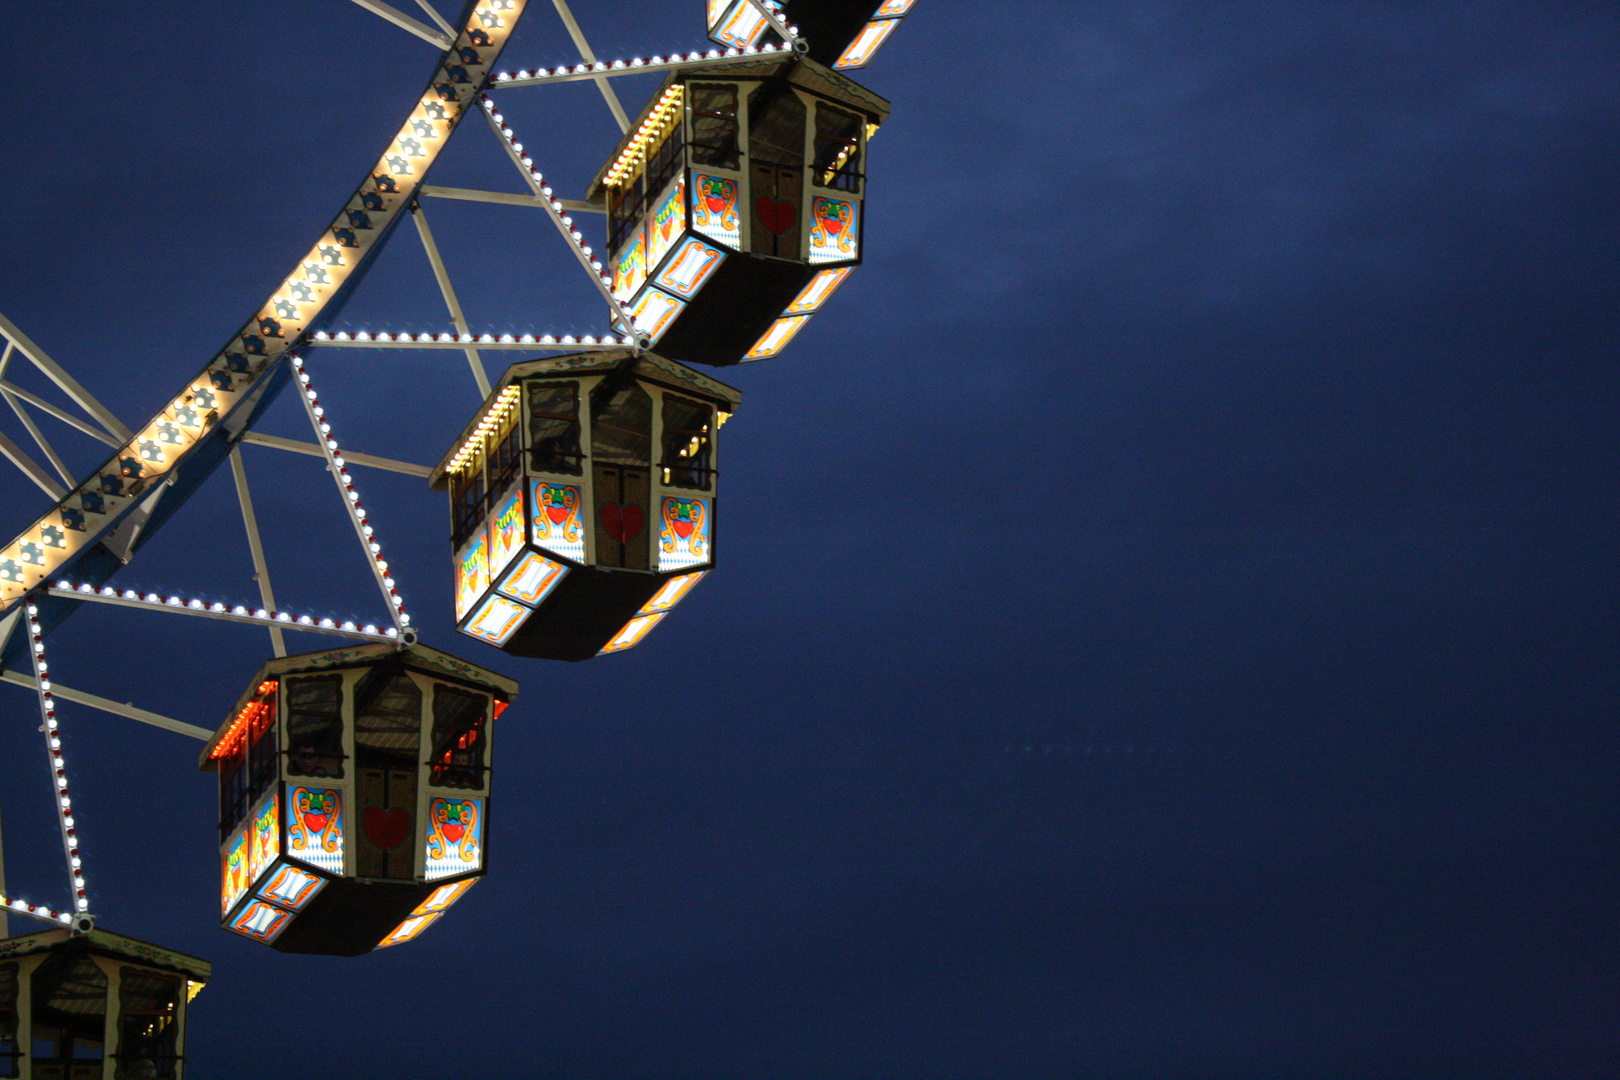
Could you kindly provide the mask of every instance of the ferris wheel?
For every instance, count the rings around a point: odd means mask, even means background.
[[[142,426],[127,425],[20,328],[0,314],[0,393],[33,448],[0,432],[0,453],[53,504],[0,551],[0,679],[31,689],[37,699],[69,887],[67,905],[33,902],[0,889],[0,939],[7,913],[45,922],[58,934],[39,948],[97,935],[70,783],[68,737],[55,706],[71,701],[204,741],[202,767],[221,771],[222,917],[227,929],[281,949],[353,954],[414,939],[484,874],[490,731],[517,684],[423,644],[355,475],[368,468],[425,479],[450,493],[457,630],[516,655],[581,660],[634,647],[714,565],[719,429],[741,400],[732,388],[688,366],[751,362],[778,355],[861,263],[866,144],[888,116],[888,103],[852,81],[908,12],[913,0],[705,0],[710,47],[627,59],[598,59],[565,0],[552,3],[581,60],[552,68],[504,70],[501,56],[529,0],[468,0],[454,19],[419,0],[426,22],[378,0],[353,1],[441,51],[423,93],[331,223],[227,343]],[[267,630],[273,654],[216,731],[56,682],[46,644],[87,603],[234,623]],[[423,207],[437,199],[521,207],[547,218],[605,311],[596,333],[493,334],[469,324]],[[279,607],[239,446],[244,442],[323,460],[377,591],[380,614],[367,621]],[[322,353],[342,349],[460,352],[484,403],[436,467],[351,450],[317,387]],[[218,468],[229,463],[259,594],[233,603],[110,583]],[[563,198],[500,109],[499,96],[577,81],[595,85],[623,135],[582,198]],[[449,327],[435,332],[341,330],[336,319],[406,218],[432,269]],[[522,181],[521,194],[430,185],[429,173],[464,120],[487,129]],[[44,429],[47,418],[110,452],[88,475],[74,475]],[[301,441],[254,430],[271,402],[291,388],[312,431]],[[612,80],[652,72],[664,81],[639,114],[626,111]],[[289,656],[284,635],[292,630],[348,640],[329,651]],[[486,353],[520,353],[504,377],[489,381]],[[50,385],[31,391],[7,374],[27,366]],[[598,249],[580,221],[605,223]],[[4,1058],[4,984],[0,982],[0,1059]],[[198,986],[207,972],[175,962]]]

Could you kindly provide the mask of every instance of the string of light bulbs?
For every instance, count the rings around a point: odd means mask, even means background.
[[[404,639],[410,619],[357,489],[340,451],[340,447],[301,357],[292,351],[287,357],[297,380],[301,401],[316,432],[318,441],[327,459],[331,473],[349,509],[351,520],[399,635]]]
[[[80,913],[88,912],[89,906],[80,850],[62,746],[61,730],[50,682],[42,629],[38,619],[38,606],[30,599],[24,611],[29,635],[29,644],[46,746],[51,768],[54,799],[75,910]]]

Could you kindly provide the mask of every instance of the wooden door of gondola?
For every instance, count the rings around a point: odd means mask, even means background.
[[[795,260],[800,258],[803,169],[756,160],[751,165],[752,227],[751,238],[753,253]]]
[[[751,211],[751,246],[753,253],[794,260],[801,259],[806,118],[806,106],[789,84],[782,82],[763,85],[749,96],[749,137],[748,152]]]
[[[592,399],[592,469],[595,535],[595,561],[597,566],[641,570],[649,569],[652,397],[639,385],[633,382],[624,385],[599,387]]]
[[[415,871],[422,693],[419,685],[402,669],[386,667],[371,672],[354,690],[357,803],[359,810],[355,873],[362,878],[414,880]]]
[[[650,468],[611,464],[596,464],[592,472],[597,514],[597,565],[642,570],[649,569],[649,537],[648,522],[650,487]]]
[[[415,845],[411,842],[415,835],[418,770],[414,766],[407,768],[377,767],[357,768],[358,798],[362,819],[356,853],[356,872],[358,877],[403,880],[414,878]]]

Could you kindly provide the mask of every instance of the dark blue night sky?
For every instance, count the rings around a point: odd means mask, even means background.
[[[922,0],[860,80],[894,104],[870,151],[866,264],[780,359],[719,373],[745,396],[724,437],[719,569],[635,652],[576,665],[511,659],[453,632],[445,498],[411,477],[361,471],[359,480],[427,641],[522,680],[522,695],[496,728],[491,875],[418,943],[353,960],[280,955],[218,929],[214,778],[196,771],[197,742],[77,707],[63,709],[93,904],[105,927],[213,959],[216,978],[193,1007],[189,1077],[930,1078],[1591,1078],[1620,1076],[1619,736],[1620,26],[1608,4],[959,4]],[[12,94],[0,140],[0,309],[131,424],[153,415],[277,286],[394,134],[435,62],[434,49],[344,0],[176,3],[128,6],[10,3],[0,19],[0,65]],[[50,641],[60,682],[213,728],[271,652],[262,631],[102,608],[79,612]],[[600,302],[546,220],[521,208],[424,201],[472,325],[499,333],[605,331]],[[437,462],[480,401],[460,353],[307,352],[346,446],[424,464]],[[381,607],[320,461],[250,446],[243,451],[284,606],[379,619]],[[229,472],[221,472],[114,582],[236,601],[255,594]],[[59,904],[66,899],[33,700],[0,688],[0,798],[10,890]],[[501,109],[561,194],[578,197],[617,141],[617,126],[591,85],[507,90]],[[334,328],[444,330],[450,324],[410,229],[400,231]],[[580,24],[606,58],[706,47],[699,0],[578,0]],[[431,182],[517,192],[521,181],[475,121],[454,138]],[[500,66],[554,65],[578,58],[549,4],[534,0]],[[49,501],[9,468],[0,473],[6,529],[22,529]],[[57,425],[45,429],[76,469],[99,462],[96,445]],[[261,430],[307,439],[307,423],[288,397]],[[617,84],[633,113],[658,84],[645,76]]]

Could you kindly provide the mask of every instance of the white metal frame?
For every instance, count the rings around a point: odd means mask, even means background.
[[[277,657],[286,655],[285,631],[296,630],[374,642],[411,643],[416,635],[347,466],[356,465],[427,478],[429,467],[341,449],[302,360],[291,347],[282,357],[316,437],[312,443],[233,428],[229,458],[260,599],[256,607],[57,581],[39,585],[0,616],[0,649],[22,628],[27,635],[33,671],[0,670],[0,681],[33,688],[38,699],[52,771],[74,911],[88,913],[55,704],[60,699],[201,740],[212,737],[207,729],[51,681],[35,599],[40,596],[232,622],[266,630]],[[612,295],[611,280],[570,215],[606,213],[602,206],[556,196],[486,93],[465,106],[480,109],[530,191],[524,194],[421,185],[408,206],[455,333],[318,332],[301,339],[311,348],[440,349],[464,354],[482,396],[491,390],[482,351],[592,351],[647,347],[626,308]],[[551,220],[609,308],[611,332],[600,335],[476,333],[471,329],[419,199],[422,195],[542,209]],[[253,505],[240,442],[325,459],[389,614],[384,626],[288,613],[277,608],[266,551]],[[0,432],[0,452],[33,484],[59,502],[74,489],[75,477],[30,410],[37,411],[110,448],[132,447],[135,433],[10,321],[0,314],[0,394],[47,464]],[[597,59],[566,0],[551,0],[583,62],[549,71],[490,74],[485,84],[491,88],[589,80],[595,83],[621,132],[632,123],[609,80],[626,75],[753,60],[793,49],[797,32],[760,0],[751,0],[783,38],[784,44],[603,62]],[[352,0],[356,4],[443,51],[452,48],[462,35],[426,0],[416,0],[431,26],[380,0]],[[6,933],[6,914],[17,913],[61,925],[71,922],[71,914],[8,896],[0,851],[0,937]],[[66,408],[7,379],[8,368],[19,358],[26,359],[68,400]],[[130,556],[145,515],[127,510],[124,522],[106,543]],[[159,482],[136,499],[147,512],[171,485]]]

